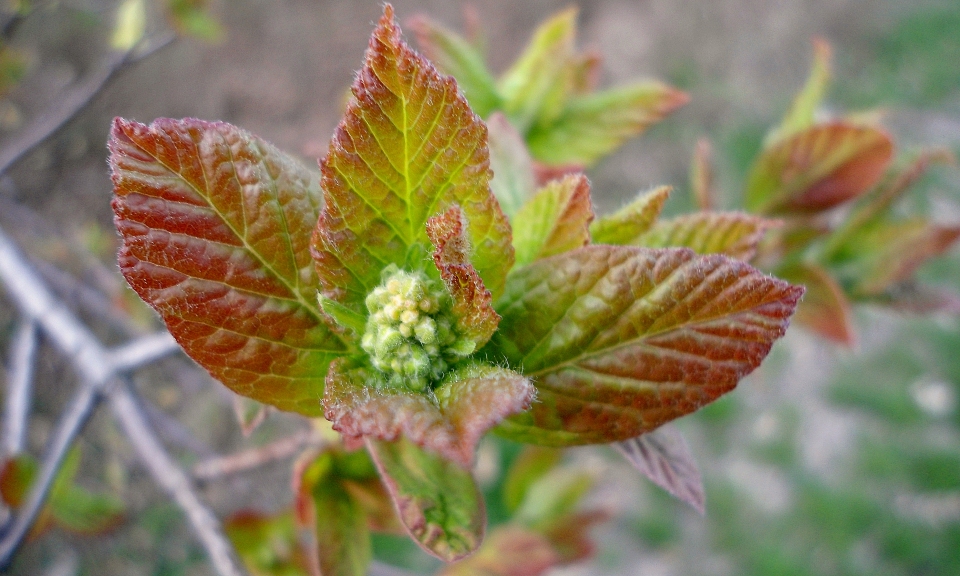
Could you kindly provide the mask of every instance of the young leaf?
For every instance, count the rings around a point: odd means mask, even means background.
[[[553,123],[535,126],[528,135],[528,142],[533,158],[550,165],[572,164],[590,166],[617,148],[628,139],[641,133],[649,126],[655,123],[687,102],[689,98],[685,93],[658,82],[647,82],[627,86],[589,95],[572,98]]]
[[[602,217],[590,224],[590,231],[593,241],[600,244],[627,245],[632,244],[650,229],[659,216],[664,204],[669,196],[672,189],[668,186],[662,186],[642,194],[634,201],[611,215]]]
[[[443,72],[456,78],[458,84],[463,91],[472,109],[480,116],[484,118],[502,105],[497,89],[495,80],[487,68],[483,55],[465,38],[425,16],[418,16],[409,21],[419,44],[428,58]]]
[[[492,297],[469,260],[469,247],[465,229],[464,215],[459,206],[454,205],[444,213],[433,217],[428,220],[426,227],[427,234],[435,248],[433,259],[443,281],[453,300],[452,313],[455,318],[458,334],[473,341],[478,349],[484,345],[495,331],[500,318],[491,305]]]
[[[533,261],[584,246],[590,242],[589,226],[594,217],[591,201],[589,183],[583,173],[550,182],[518,210],[515,220],[513,241],[517,265],[523,265]]]
[[[290,510],[271,516],[245,510],[232,515],[224,523],[224,530],[249,570],[255,576],[303,576],[308,574],[308,565],[303,545],[298,541],[293,516]]]
[[[755,254],[758,246],[766,231],[773,227],[778,226],[780,222],[738,212],[697,212],[657,222],[633,244],[649,248],[688,247],[701,254],[723,254],[746,261],[750,260]]]
[[[476,445],[483,433],[507,416],[525,410],[533,399],[533,386],[520,375],[509,370],[480,365],[461,368],[451,373],[437,388],[435,401],[425,395],[377,388],[367,385],[368,374],[362,369],[350,369],[345,362],[337,361],[331,367],[323,401],[326,418],[346,437],[370,437],[391,441],[402,436],[465,467],[469,467],[472,462]]]
[[[562,457],[561,451],[551,448],[531,445],[527,445],[514,462],[504,479],[503,492],[504,504],[509,511],[514,512],[523,502],[532,486],[558,464]]]
[[[880,129],[839,122],[815,126],[778,141],[765,149],[756,160],[749,177],[745,199],[749,211],[767,214],[786,213],[812,213],[828,209],[855,198],[873,186],[886,170],[892,155],[892,143],[889,136]]]
[[[526,133],[534,124],[550,120],[561,110],[573,86],[574,76],[570,63],[574,55],[577,9],[569,8],[558,13],[540,25],[522,54],[500,79],[499,90],[504,102],[504,111],[521,133]]]
[[[364,509],[344,488],[338,480],[329,478],[314,486],[312,492],[314,515],[315,520],[314,529],[317,545],[320,573],[324,576],[366,576],[372,556],[372,547]]]
[[[830,81],[832,52],[830,44],[822,38],[813,38],[814,59],[810,74],[804,86],[794,99],[789,110],[783,119],[779,127],[770,134],[767,139],[768,144],[784,138],[806,129],[814,124],[815,113],[823,98]]]
[[[683,436],[674,426],[666,425],[629,440],[614,443],[613,447],[625,457],[636,469],[653,482],[683,502],[687,503],[701,514],[705,514],[705,493],[701,474],[694,458]]]
[[[74,485],[70,485],[51,494],[50,511],[57,525],[63,528],[82,535],[98,535],[103,534],[117,527],[123,522],[125,506],[122,502],[112,495],[104,494],[94,494],[81,487]]]
[[[12,508],[17,508],[22,504],[30,487],[34,481],[38,470],[37,462],[33,457],[27,454],[19,454],[13,457],[6,459],[0,472],[0,495],[6,505]]]
[[[556,446],[620,441],[632,438],[697,409],[736,387],[739,380],[758,366],[776,339],[783,335],[804,288],[766,276],[745,263],[719,255],[698,256],[688,249],[654,249],[593,245],[527,265],[511,274],[505,294],[495,305],[502,318],[498,331],[488,347],[490,359],[504,358],[512,366],[521,366],[537,388],[538,401],[526,412],[504,420],[497,432],[519,441]]]
[[[814,263],[801,263],[778,270],[778,274],[788,280],[805,286],[807,290],[804,298],[797,310],[795,321],[831,341],[849,346],[855,343],[856,337],[850,301],[837,281],[826,269]]]
[[[524,525],[540,530],[545,530],[552,526],[559,520],[572,514],[595,483],[594,474],[569,467],[564,468],[554,468],[533,483],[515,514],[515,519]]]
[[[264,141],[231,125],[193,120],[159,119],[149,126],[117,118],[114,122],[110,145],[110,163],[113,174],[115,223],[122,239],[119,262],[122,273],[139,296],[159,312],[170,331],[188,355],[236,393],[288,410],[316,416],[327,363],[348,348],[328,327],[316,303],[317,279],[309,253],[309,236],[322,202],[314,173]]]
[[[498,527],[486,538],[476,554],[446,567],[437,576],[538,576],[562,562],[550,540],[544,536],[527,528],[509,524]]]
[[[405,438],[390,442],[367,438],[366,444],[392,497],[400,519],[412,538],[427,552],[447,562],[453,562],[473,552],[481,544],[485,527],[485,514],[482,497],[469,471],[459,465],[433,453],[424,450]]]
[[[490,165],[494,175],[490,183],[491,189],[497,198],[506,215],[512,218],[534,192],[536,188],[535,174],[531,158],[523,138],[502,113],[496,112],[487,121],[489,136]]]
[[[321,161],[321,181],[325,202],[314,236],[313,252],[325,296],[360,309],[367,294],[381,282],[380,273],[386,263],[403,262],[413,244],[426,244],[426,219],[459,203],[468,221],[468,234],[473,253],[470,260],[493,295],[499,294],[513,261],[509,224],[488,186],[490,175],[485,126],[469,107],[452,78],[440,75],[432,65],[402,42],[399,29],[393,20],[393,9],[388,5],[370,41],[365,62],[352,88],[353,97],[333,137],[328,155]]]

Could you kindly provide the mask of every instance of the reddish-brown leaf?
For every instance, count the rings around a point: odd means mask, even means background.
[[[783,335],[804,288],[767,276],[743,262],[720,255],[698,256],[688,249],[655,249],[593,245],[528,265],[512,273],[504,296],[495,304],[502,317],[498,332],[488,347],[491,358],[505,358],[511,366],[521,366],[537,387],[538,400],[529,411],[505,420],[497,430],[514,439],[548,445],[568,445],[620,441],[637,436],[707,404],[728,391],[760,364],[775,340]]]
[[[493,296],[501,292],[506,274],[513,262],[509,223],[488,185],[491,178],[485,126],[472,111],[452,78],[439,74],[432,64],[404,44],[393,18],[393,8],[387,5],[370,41],[365,62],[352,88],[353,96],[331,142],[328,155],[321,161],[321,182],[325,203],[311,244],[324,295],[360,310],[364,297],[381,282],[380,272],[388,263],[403,264],[411,246],[427,243],[425,225],[428,218],[458,203],[466,215],[468,236],[472,250],[471,261]]]
[[[713,148],[708,138],[700,138],[697,143],[690,169],[690,183],[694,199],[699,210],[708,211],[715,209],[717,193],[715,187],[713,165]]]
[[[651,228],[631,244],[651,248],[674,247],[688,247],[701,254],[723,254],[746,261],[750,260],[756,253],[759,244],[768,230],[781,224],[779,220],[773,220],[739,212],[698,212],[655,222]]]
[[[803,263],[783,269],[780,273],[788,280],[806,286],[806,294],[797,311],[795,321],[833,342],[850,346],[855,343],[856,337],[850,302],[840,285],[827,270],[814,263]]]
[[[701,474],[694,458],[682,434],[673,425],[666,425],[632,439],[612,444],[616,449],[640,472],[654,483],[667,491],[672,495],[697,510],[701,514],[705,514],[705,493]]]
[[[532,385],[521,376],[509,370],[484,366],[473,366],[456,370],[441,383],[434,398],[423,394],[367,386],[365,369],[349,369],[345,361],[337,361],[331,365],[323,402],[326,418],[346,437],[370,437],[388,441],[404,437],[465,467],[472,463],[476,445],[483,433],[507,416],[520,412],[530,406],[534,391]]]
[[[752,212],[771,213],[808,213],[826,210],[852,199],[873,187],[883,174],[891,160],[893,145],[889,135],[877,128],[839,122],[808,128],[778,141],[763,151],[755,163],[749,178],[746,194],[746,205]]]
[[[495,331],[500,318],[491,305],[492,297],[469,260],[470,247],[465,228],[464,215],[459,206],[455,205],[445,212],[428,219],[426,226],[427,234],[435,248],[433,259],[443,282],[452,298],[452,313],[456,320],[456,327],[459,334],[475,342],[478,349],[484,345]]]

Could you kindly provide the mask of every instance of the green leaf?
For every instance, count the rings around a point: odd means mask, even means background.
[[[487,122],[489,137],[490,164],[494,175],[490,183],[491,188],[507,216],[512,219],[518,210],[536,190],[535,174],[530,154],[522,137],[502,113],[498,112],[491,115]]]
[[[133,290],[159,313],[170,331],[188,355],[236,393],[283,409],[317,416],[326,368],[331,360],[349,348],[330,328],[316,301],[318,280],[309,251],[309,238],[322,202],[315,173],[264,141],[234,126],[191,119],[179,120],[159,119],[149,126],[117,118],[114,122],[109,148],[114,188],[113,210],[122,242],[118,258],[121,270]]]
[[[641,193],[637,199],[611,215],[602,217],[592,223],[590,227],[590,231],[593,241],[600,244],[627,245],[634,243],[651,228],[661,213],[663,206],[670,194],[672,189],[668,186],[661,186],[645,193]]]
[[[255,576],[305,576],[308,572],[307,556],[303,546],[298,540],[293,515],[289,509],[275,515],[266,515],[250,511],[241,511],[228,518],[224,523],[224,530],[249,571]]]
[[[314,256],[325,296],[361,311],[365,296],[381,282],[380,271],[390,263],[403,263],[414,244],[427,245],[426,219],[459,203],[467,218],[472,263],[494,297],[502,291],[504,279],[513,262],[509,223],[489,188],[490,174],[485,125],[470,109],[452,77],[441,76],[431,64],[403,43],[388,4],[370,42],[364,65],[352,87],[353,97],[332,139],[328,155],[321,162],[321,184],[325,200],[313,241]]]
[[[515,217],[513,242],[517,265],[524,265],[536,260],[565,252],[588,244],[590,240],[590,225],[594,217],[591,201],[589,183],[583,173],[552,181],[538,191],[535,196],[522,206]]]
[[[562,459],[561,451],[551,448],[529,445],[522,451],[508,471],[504,480],[503,495],[504,503],[509,511],[514,512],[520,506],[535,483],[557,465]]]
[[[736,387],[739,380],[758,366],[776,339],[782,335],[804,289],[767,276],[740,261],[719,255],[698,256],[688,249],[654,249],[593,245],[527,265],[511,274],[505,294],[495,305],[502,317],[500,328],[487,348],[490,359],[505,359],[510,366],[521,367],[537,388],[537,400],[529,411],[507,419],[497,428],[500,434],[519,441],[556,446],[619,441],[632,438],[697,409]]]
[[[456,322],[457,333],[473,342],[477,349],[481,348],[495,331],[500,318],[491,305],[492,297],[469,260],[469,244],[466,236],[464,215],[459,206],[455,205],[445,212],[429,219],[426,226],[427,235],[435,247],[433,259],[443,282],[451,296],[453,302],[451,310]]]
[[[519,523],[540,530],[544,530],[554,524],[560,519],[574,512],[596,481],[593,474],[572,468],[554,468],[533,483],[514,516]]]
[[[534,158],[549,165],[571,164],[589,166],[616,149],[628,139],[641,134],[644,130],[687,102],[689,98],[685,93],[658,82],[643,82],[590,95],[572,98],[555,120],[548,124],[539,124],[528,134],[527,141]]]
[[[364,509],[344,488],[335,478],[328,478],[314,486],[312,492],[315,523],[314,528],[319,556],[320,572],[325,576],[366,576],[372,556],[372,545]]]
[[[437,576],[535,576],[543,574],[552,567],[561,564],[561,558],[548,538],[528,528],[510,524],[497,527],[484,541],[476,554],[443,568]]]
[[[333,424],[334,428],[348,438],[370,437],[390,441],[404,437],[465,467],[472,463],[477,442],[486,431],[504,418],[526,409],[533,399],[533,387],[525,378],[510,370],[483,365],[469,365],[452,371],[437,388],[435,397],[425,394],[377,388],[368,384],[373,377],[366,369],[352,368],[345,362],[337,361],[331,367],[323,400],[325,415]]]
[[[495,110],[501,107],[501,100],[497,91],[496,82],[486,65],[483,55],[465,38],[425,16],[419,16],[408,21],[418,40],[425,54],[441,71],[454,77],[467,99],[472,109],[480,116],[485,118]]]
[[[804,262],[782,268],[777,272],[786,279],[805,286],[806,292],[803,300],[798,308],[794,322],[804,326],[830,341],[849,346],[855,343],[856,337],[850,302],[843,289],[829,271],[815,263]]]
[[[829,209],[854,198],[873,187],[887,168],[892,155],[893,146],[889,136],[880,129],[839,122],[815,126],[787,137],[764,149],[755,162],[748,180],[745,202],[749,211],[767,214],[792,213],[813,213]]]
[[[778,127],[768,135],[767,144],[787,137],[810,127],[814,124],[815,113],[823,98],[830,81],[832,52],[830,44],[822,38],[813,38],[814,59],[810,74],[804,86],[794,99],[788,111]]]
[[[209,8],[207,0],[168,0],[168,8],[174,24],[180,33],[209,41],[219,41],[224,35],[222,26],[218,20],[209,13]]]
[[[427,552],[447,562],[453,562],[475,551],[482,541],[485,527],[485,513],[481,495],[469,471],[459,465],[433,453],[422,449],[406,438],[391,442],[367,439],[366,443],[397,509],[401,521],[412,538]]]
[[[750,260],[755,254],[758,246],[767,230],[780,225],[779,221],[766,219],[740,212],[698,212],[656,222],[651,229],[638,238],[633,244],[649,248],[688,247],[701,254],[723,254],[746,261]]]
[[[111,38],[111,48],[121,52],[126,52],[133,49],[143,37],[145,29],[146,12],[143,0],[124,0],[117,9],[116,23]]]
[[[521,133],[526,133],[535,124],[551,121],[563,107],[573,87],[574,70],[571,65],[575,46],[577,9],[571,7],[557,13],[539,26],[521,55],[499,80],[499,91],[504,101],[503,108],[507,115]]]
[[[50,509],[53,517],[58,526],[79,534],[92,535],[102,534],[116,527],[123,522],[125,506],[123,502],[111,495],[101,494],[94,494],[79,486],[71,485],[51,494]]]

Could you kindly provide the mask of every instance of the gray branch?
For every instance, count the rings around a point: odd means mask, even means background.
[[[27,433],[27,425],[32,403],[32,384],[35,356],[37,345],[37,331],[34,321],[27,320],[20,323],[12,342],[8,384],[8,392],[4,409],[3,451],[8,456],[19,454],[24,449]]]

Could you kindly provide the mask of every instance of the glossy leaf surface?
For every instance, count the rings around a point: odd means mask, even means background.
[[[601,217],[591,224],[590,231],[594,243],[603,244],[626,245],[632,244],[651,228],[659,216],[665,203],[671,192],[671,188],[667,186],[661,186],[645,193],[640,194],[638,198],[611,215]]]
[[[481,543],[485,528],[485,511],[480,493],[469,471],[457,464],[421,448],[405,438],[392,442],[367,439],[366,444],[394,501],[399,518],[411,536],[425,551],[447,562],[455,561],[474,551]]]
[[[313,240],[313,253],[325,295],[360,310],[365,296],[380,283],[380,271],[389,263],[403,263],[411,246],[428,242],[424,227],[428,218],[458,203],[467,217],[472,262],[492,294],[499,294],[513,259],[509,224],[489,188],[490,173],[485,126],[470,109],[452,77],[442,76],[428,61],[404,44],[393,18],[393,9],[388,5],[370,41],[365,62],[352,88],[353,96],[331,142],[329,154],[321,161],[321,184],[325,201]]]
[[[783,335],[803,289],[764,275],[743,262],[718,255],[698,256],[688,249],[651,249],[595,245],[533,263],[512,273],[506,294],[495,305],[502,318],[499,331],[488,347],[490,358],[503,358],[512,366],[521,366],[537,387],[537,400],[529,411],[507,419],[497,430],[502,434],[521,441],[557,446],[618,441],[630,439],[695,410],[734,388],[740,379],[758,366],[776,339]]]
[[[632,439],[613,444],[614,448],[624,456],[631,465],[654,483],[703,514],[705,513],[705,492],[700,471],[686,441],[677,429],[671,425],[666,425]]]
[[[316,416],[326,370],[330,360],[347,348],[326,324],[315,300],[318,281],[309,253],[309,238],[322,202],[314,173],[264,141],[227,123],[160,119],[149,126],[117,118],[114,123],[110,143],[110,165],[113,171],[115,224],[121,236],[120,268],[132,288],[160,314],[170,331],[190,357],[235,392],[282,409]]]
[[[552,165],[575,164],[589,166],[614,150],[630,138],[639,135],[648,127],[686,103],[689,99],[685,93],[658,82],[647,82],[570,99],[566,106],[553,122],[535,127],[528,136],[528,143],[533,156],[542,162]]]
[[[749,211],[771,214],[796,212],[809,213],[825,210],[857,197],[877,183],[890,162],[893,146],[889,136],[877,128],[837,122],[815,126],[780,140],[764,150],[755,162],[748,181],[745,199]]]
[[[584,246],[590,242],[590,224],[594,218],[589,183],[584,175],[578,174],[551,182],[538,191],[518,212],[514,221],[513,242],[518,266]]]
[[[739,212],[697,212],[657,222],[633,244],[650,248],[687,247],[701,254],[723,254],[746,261],[750,260],[756,252],[759,243],[767,230],[779,224],[779,222]]]

